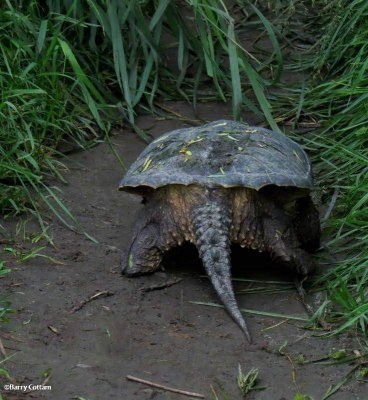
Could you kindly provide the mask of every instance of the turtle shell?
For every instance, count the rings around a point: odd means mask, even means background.
[[[246,124],[227,120],[220,120],[198,127],[194,127],[175,130],[163,135],[148,145],[129,169],[120,184],[119,189],[138,193],[141,187],[157,188],[173,184],[180,184],[184,185],[197,184],[209,187],[246,187],[258,190],[264,186],[271,185],[309,189],[313,186],[310,163],[308,157],[302,148],[295,142],[284,135],[273,131],[258,127],[252,127]]]

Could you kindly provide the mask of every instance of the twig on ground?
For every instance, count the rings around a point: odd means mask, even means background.
[[[14,341],[19,342],[24,342],[24,340],[22,340],[8,333],[2,332],[0,330],[0,337],[4,338],[5,339]]]
[[[304,280],[295,279],[295,284],[300,300],[304,307],[309,317],[313,317],[315,313],[311,305],[307,303],[305,299],[306,295],[305,288],[304,290],[303,284]],[[330,331],[331,329],[331,325],[326,322],[322,317],[318,317],[317,320],[318,324],[322,327],[322,329],[326,331]]]
[[[214,396],[214,398],[215,400],[219,400],[219,399],[215,390],[213,386],[214,385],[210,385],[210,388]]]
[[[50,331],[59,336],[60,334],[60,333],[57,328],[54,327],[50,325],[49,324],[48,328]]]
[[[291,374],[293,383],[297,388],[296,374],[296,370],[295,365],[292,359],[289,354],[285,353],[284,354],[285,356],[288,360],[291,365]]]
[[[177,278],[179,279],[174,279],[166,281],[166,282],[155,285],[150,286],[141,288],[141,291],[147,293],[145,292],[149,292],[157,290],[161,290],[172,286],[182,281],[184,279],[182,278]]]
[[[8,244],[6,245],[10,244],[14,244],[14,240],[8,239],[6,239],[0,238],[0,244]]]
[[[1,339],[0,340],[0,352],[3,356],[5,359],[7,356],[7,354],[4,346]]]
[[[165,106],[162,104],[158,102],[155,102],[155,105],[164,111],[165,111],[173,115],[182,120],[190,123],[195,126],[197,126],[201,125],[201,121],[187,117],[175,111],[170,108]]]
[[[268,327],[262,329],[261,332],[267,331],[275,328],[289,321],[287,320],[289,319],[286,319],[278,323],[272,325]]]
[[[298,390],[299,392],[299,386],[297,382],[296,368],[293,360],[289,354],[285,351],[284,350],[289,342],[285,341],[282,346],[281,345],[277,352],[277,353],[275,352],[276,355],[278,353],[278,354],[286,358],[289,362],[291,366],[291,371],[292,381],[294,385]]]
[[[159,384],[146,380],[129,375],[127,375],[126,378],[128,380],[144,384],[149,386],[168,391],[184,395],[189,397],[200,398],[204,399],[205,397],[204,395],[197,393],[182,390],[174,388],[173,388]]]
[[[69,312],[74,313],[78,311],[84,307],[85,305],[94,300],[101,297],[109,297],[113,295],[114,295],[114,293],[109,291],[99,291],[99,292],[82,301]]]

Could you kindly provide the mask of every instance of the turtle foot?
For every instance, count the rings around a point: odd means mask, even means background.
[[[157,242],[158,234],[157,230],[154,226],[150,225],[146,227],[134,237],[128,253],[122,255],[120,264],[122,270],[122,274],[129,276],[137,276],[154,272],[158,269],[162,260],[162,253],[157,246]]]

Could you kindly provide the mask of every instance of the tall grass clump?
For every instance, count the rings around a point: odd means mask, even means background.
[[[278,128],[272,116],[269,103],[265,94],[265,88],[279,78],[282,66],[279,44],[271,25],[260,11],[249,2],[238,0],[229,9],[222,0],[172,0],[132,0],[128,2],[113,0],[108,1],[96,0],[78,1],[48,0],[48,13],[66,14],[81,23],[75,29],[65,33],[74,55],[86,66],[92,63],[95,68],[91,73],[97,78],[104,70],[111,78],[104,83],[123,105],[122,112],[129,123],[134,124],[136,110],[142,106],[154,111],[157,98],[184,98],[194,105],[206,90],[222,101],[232,100],[234,116],[239,119],[245,106],[264,116],[266,120],[274,129]],[[255,15],[260,24],[266,28],[274,47],[271,53],[279,56],[275,74],[270,78],[271,68],[267,68],[268,62],[259,60],[247,51],[240,42],[238,37],[243,27],[234,16],[241,16],[246,20]],[[246,95],[246,88],[252,88],[252,96]],[[247,17],[240,13],[239,8],[247,11]]]
[[[326,246],[330,253],[326,260],[330,266],[319,281],[327,286],[331,298],[337,306],[335,312],[337,317],[343,317],[344,322],[336,331],[340,331],[349,327],[357,327],[367,335],[368,331],[368,24],[368,3],[363,0],[348,1],[344,0],[331,3],[322,0],[314,3],[320,9],[315,18],[314,28],[324,28],[313,32],[317,40],[306,52],[298,57],[303,61],[300,65],[309,78],[297,95],[297,106],[294,110],[294,118],[318,122],[319,128],[307,136],[306,142],[313,156],[316,167],[318,183],[321,187],[324,201],[332,212],[329,218],[323,222],[325,229]]]
[[[102,97],[85,75],[73,73],[67,67],[68,47],[61,35],[64,29],[76,22],[60,17],[52,23],[47,19],[43,19],[35,2],[31,2],[27,8],[16,7],[13,2],[7,2],[0,10],[0,145],[0,214],[11,211],[20,212],[26,209],[31,210],[39,216],[39,201],[46,203],[62,218],[61,212],[66,211],[56,195],[45,183],[50,176],[59,176],[63,166],[57,158],[59,145],[67,138],[74,140],[80,147],[87,143],[88,136],[96,134],[95,128],[96,122],[100,122],[100,127],[106,129],[106,124],[100,121],[100,106],[104,103]],[[76,61],[74,68],[79,67]]]

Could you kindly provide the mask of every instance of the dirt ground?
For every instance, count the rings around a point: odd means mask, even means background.
[[[56,264],[46,258],[36,257],[25,263],[18,263],[10,256],[7,263],[14,270],[0,282],[17,312],[11,318],[11,323],[2,326],[1,337],[7,354],[15,354],[5,365],[18,384],[41,384],[44,380],[44,372],[48,370],[51,374],[47,384],[52,386],[51,391],[36,391],[26,395],[14,391],[2,393],[5,399],[29,398],[62,400],[69,399],[153,399],[158,400],[187,398],[177,394],[169,393],[126,380],[126,375],[132,375],[165,385],[203,394],[207,399],[234,400],[243,398],[236,384],[238,365],[246,372],[253,367],[259,369],[259,385],[265,389],[250,392],[246,398],[252,400],[293,400],[297,393],[307,394],[317,400],[322,399],[329,386],[338,383],[353,367],[348,364],[329,366],[317,364],[298,365],[295,360],[302,353],[307,361],[323,358],[333,349],[345,348],[349,351],[359,347],[351,336],[342,336],[337,339],[322,339],[314,337],[315,332],[304,330],[304,322],[248,314],[247,320],[254,339],[253,345],[247,344],[239,328],[222,309],[197,305],[190,301],[218,302],[208,280],[202,276],[203,272],[195,250],[188,248],[174,254],[167,260],[165,272],[138,278],[121,277],[119,265],[120,252],[127,246],[134,217],[143,208],[138,197],[116,191],[123,172],[108,146],[102,143],[89,151],[72,154],[66,163],[70,171],[65,175],[69,185],[57,184],[63,191],[61,196],[87,232],[98,240],[96,244],[55,221],[50,232],[55,240],[55,249],[50,245],[42,252],[63,263]],[[307,316],[294,290],[279,293],[237,295],[240,306],[244,308],[302,316]],[[283,270],[275,270],[270,260],[239,251],[234,260],[234,274],[238,277],[263,280],[290,280]],[[127,164],[131,163],[145,146],[131,131],[124,129],[112,138],[117,150]],[[155,137],[174,128],[187,126],[187,120],[158,120],[148,116],[138,118],[139,125],[150,130]],[[368,399],[366,386],[352,379],[331,397],[335,400]],[[207,104],[201,107],[198,117],[205,121],[226,117],[227,110],[223,105]],[[109,291],[113,295],[89,302],[77,312],[70,311],[81,302],[100,291]],[[165,289],[147,292],[141,290],[173,278],[183,278],[180,282]],[[167,105],[183,115],[194,118],[192,111],[182,102]],[[256,285],[248,282],[236,282],[236,290]],[[12,230],[17,221],[8,220],[1,224]],[[281,355],[276,351],[287,341]],[[258,284],[269,288],[270,284]]]

